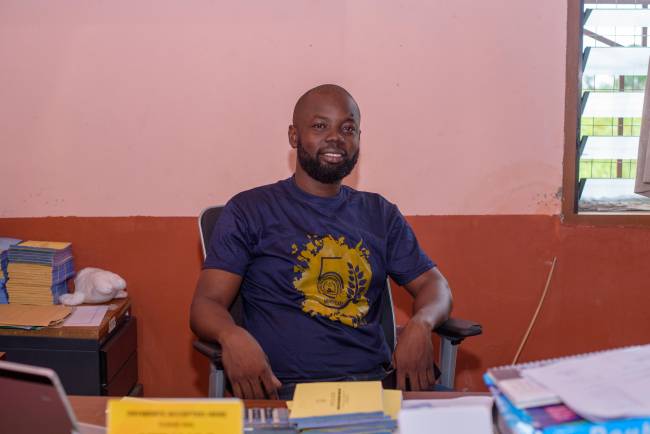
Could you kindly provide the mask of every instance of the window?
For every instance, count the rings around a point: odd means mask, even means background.
[[[585,0],[569,6],[569,26],[576,24],[572,19],[572,7],[581,16],[577,50],[572,50],[569,42],[567,57],[567,74],[575,73],[571,66],[576,65],[579,79],[577,92],[579,96],[575,102],[578,112],[572,146],[575,151],[575,166],[571,171],[573,194],[572,212],[583,213],[627,213],[650,214],[650,198],[634,194],[639,139],[650,48],[647,31],[650,26],[650,0],[611,0],[605,1]],[[569,56],[577,53],[579,58],[570,62]],[[572,106],[567,98],[567,111]],[[567,37],[572,38],[570,26]]]

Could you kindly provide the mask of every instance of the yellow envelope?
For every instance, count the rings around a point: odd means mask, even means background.
[[[51,305],[51,297],[49,306],[30,306],[18,304],[4,304],[0,305],[0,325],[7,326],[41,326],[45,327],[55,325],[63,321],[72,311],[71,307],[59,305]]]

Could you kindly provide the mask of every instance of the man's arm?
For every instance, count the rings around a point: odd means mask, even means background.
[[[195,334],[202,339],[209,341],[217,341],[222,347],[222,361],[236,397],[251,399],[277,398],[277,389],[282,385],[271,370],[267,357],[258,343],[247,331],[236,325],[228,310],[238,292],[242,279],[240,275],[217,269],[204,269],[200,274],[190,310],[190,327]]]
[[[405,287],[414,298],[414,304],[413,315],[401,332],[394,355],[394,365],[397,371],[397,387],[402,390],[406,390],[406,378],[408,378],[412,390],[426,390],[433,386],[435,382],[433,367],[433,348],[431,338],[431,331],[447,319],[451,310],[452,302],[451,292],[446,279],[435,267],[410,281]]]

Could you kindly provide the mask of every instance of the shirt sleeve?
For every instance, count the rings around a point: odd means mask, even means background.
[[[392,206],[389,219],[389,225],[387,241],[387,273],[400,285],[405,285],[425,272],[437,266],[420,247],[417,240],[414,232],[406,220],[394,204]]]
[[[252,254],[253,238],[247,221],[243,213],[236,204],[231,201],[226,204],[215,225],[207,251],[206,257],[202,269],[220,269],[243,276],[245,273],[251,260]]]

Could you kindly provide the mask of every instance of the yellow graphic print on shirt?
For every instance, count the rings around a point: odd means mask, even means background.
[[[369,309],[368,301],[365,296],[370,284],[372,272],[368,259],[370,251],[362,246],[362,240],[353,248],[347,245],[344,236],[337,239],[330,235],[324,236],[308,236],[308,242],[300,250],[296,244],[292,244],[292,254],[296,256],[297,263],[294,267],[294,272],[298,275],[294,278],[293,286],[305,296],[302,306],[303,311],[313,316],[320,315],[353,327],[364,323],[364,318]]]

